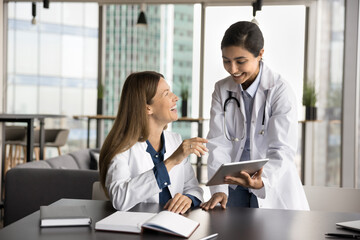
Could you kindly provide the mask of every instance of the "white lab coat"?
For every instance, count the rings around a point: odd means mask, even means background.
[[[155,177],[153,170],[154,164],[150,154],[146,152],[147,146],[147,142],[138,142],[128,150],[115,156],[110,163],[106,178],[105,184],[114,208],[121,211],[125,211],[131,208],[141,202],[150,202],[159,203],[159,192],[161,192]],[[172,168],[169,174],[171,184],[168,187],[172,197],[177,193],[186,194],[190,194],[196,197],[203,202],[203,190],[200,188],[189,160],[186,158],[179,164]],[[164,131],[166,152],[163,160],[165,160],[172,155],[175,150],[179,147],[182,141],[180,134]]]
[[[297,171],[294,162],[298,139],[298,125],[295,95],[286,81],[278,74],[273,72],[263,63],[261,81],[255,95],[253,109],[251,119],[250,136],[250,153],[251,159],[270,158],[269,162],[264,167],[262,177],[264,187],[258,190],[250,189],[250,191],[258,197],[259,207],[264,208],[309,210],[308,203]],[[238,85],[234,82],[231,76],[217,82],[212,97],[212,101],[210,127],[207,146],[209,150],[208,165],[208,177],[211,178],[222,163],[234,162],[239,161],[246,141],[246,131],[244,102]],[[240,138],[238,142],[228,141],[224,135],[223,123],[224,117],[223,105],[228,96],[228,91],[233,92],[233,96],[240,100],[241,112],[234,101],[227,105],[226,120],[228,136]],[[210,187],[211,193],[219,192],[223,192],[228,195],[228,185],[219,185]],[[262,122],[265,100],[266,104],[265,122],[264,127],[265,131],[263,135],[259,134],[262,128]]]

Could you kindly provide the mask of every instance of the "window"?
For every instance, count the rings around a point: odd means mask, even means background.
[[[313,146],[312,151],[305,153],[305,159],[312,159],[305,164],[312,166],[312,168],[307,169],[310,180],[308,184],[324,186],[340,186],[341,178],[341,161],[348,161],[345,159],[341,159],[341,149],[343,142],[341,138],[342,132],[341,128],[342,108],[343,74],[344,48],[344,17],[345,9],[343,0],[330,0],[318,5],[318,16],[322,16],[318,20],[317,24],[316,41],[309,40],[309,47],[316,47],[315,55],[317,60],[316,67],[312,66],[308,66],[308,79],[316,82],[318,103],[317,104],[318,114],[318,121],[307,125],[312,129],[312,138],[306,137],[305,141],[309,141]],[[314,42],[318,42],[316,46]]]
[[[140,11],[140,5],[112,5],[106,6],[106,16],[107,20],[106,33],[106,55],[105,84],[106,92],[105,97],[106,105],[105,114],[110,115],[116,115],[123,83],[128,75],[132,72],[137,71],[150,70],[157,71],[163,74],[176,95],[180,96],[181,86],[181,78],[188,84],[190,91],[189,97],[190,101],[189,109],[191,112],[191,101],[192,97],[191,88],[193,77],[192,63],[193,61],[193,35],[194,21],[193,23],[194,5],[158,5],[148,4],[145,11],[148,22],[147,29],[136,27],[137,17]],[[191,136],[191,124],[187,123],[175,123],[171,126],[174,131],[180,132],[185,139]],[[105,136],[113,124],[107,121]],[[127,18],[129,22],[125,25],[121,20]],[[178,103],[178,109],[181,109],[181,100]],[[184,32],[190,33],[185,37]],[[117,31],[124,33],[119,35]],[[188,116],[191,116],[190,111]]]
[[[7,113],[25,113],[64,114],[69,116],[68,121],[63,121],[50,119],[46,124],[46,128],[57,127],[70,128],[68,151],[85,147],[87,130],[86,123],[71,119],[73,115],[90,114],[95,114],[96,106],[97,83],[98,5],[93,3],[51,3],[50,9],[44,9],[41,3],[37,3],[37,25],[31,25],[31,2],[20,3],[10,2],[8,6],[8,55],[7,84],[8,88],[7,95]],[[51,157],[51,153],[46,156]]]

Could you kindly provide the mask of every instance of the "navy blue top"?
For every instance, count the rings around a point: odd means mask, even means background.
[[[146,140],[146,142],[148,146],[146,150],[151,156],[155,166],[154,167],[153,169],[159,188],[163,190],[159,193],[159,201],[160,205],[165,205],[172,197],[169,190],[167,186],[171,184],[168,172],[163,161],[164,161],[164,154],[166,153],[165,142],[164,134],[162,132],[161,139],[161,144],[162,146],[159,152],[156,152],[156,151],[148,140]],[[197,198],[194,196],[189,194],[185,194],[185,196],[189,197],[192,201],[192,207],[196,207],[200,205],[201,201]]]
[[[260,60],[260,67],[259,72],[253,83],[245,90],[244,91],[241,84],[239,84],[240,91],[242,92],[242,93],[244,104],[246,119],[246,130],[247,134],[244,149],[241,156],[240,161],[247,161],[251,159],[250,154],[251,151],[250,146],[250,134],[251,118],[254,100],[255,95],[259,86],[261,79],[263,64]]]

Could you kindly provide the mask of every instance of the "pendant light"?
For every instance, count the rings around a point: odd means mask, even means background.
[[[34,26],[36,23],[36,3],[34,2],[32,2],[32,17],[33,17],[31,21],[31,22]]]
[[[143,2],[143,4],[141,4],[140,11],[140,13],[138,17],[137,24],[135,25],[140,26],[147,26],[147,22],[145,14],[145,10],[146,6]]]
[[[256,15],[256,11],[261,11],[262,7],[262,0],[257,0],[254,2],[252,2],[253,12],[253,19],[250,21],[252,22],[258,25],[259,25],[259,24],[255,17]]]
[[[51,1],[47,0],[43,0],[43,8],[49,9],[49,2]]]

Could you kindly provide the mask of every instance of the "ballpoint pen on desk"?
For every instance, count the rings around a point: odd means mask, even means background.
[[[209,240],[217,237],[218,235],[218,233],[213,233],[215,234],[212,234],[208,236],[204,237],[198,240]]]
[[[326,233],[325,235],[328,237],[339,238],[343,238],[356,239],[360,239],[360,235],[351,234],[337,233]]]

